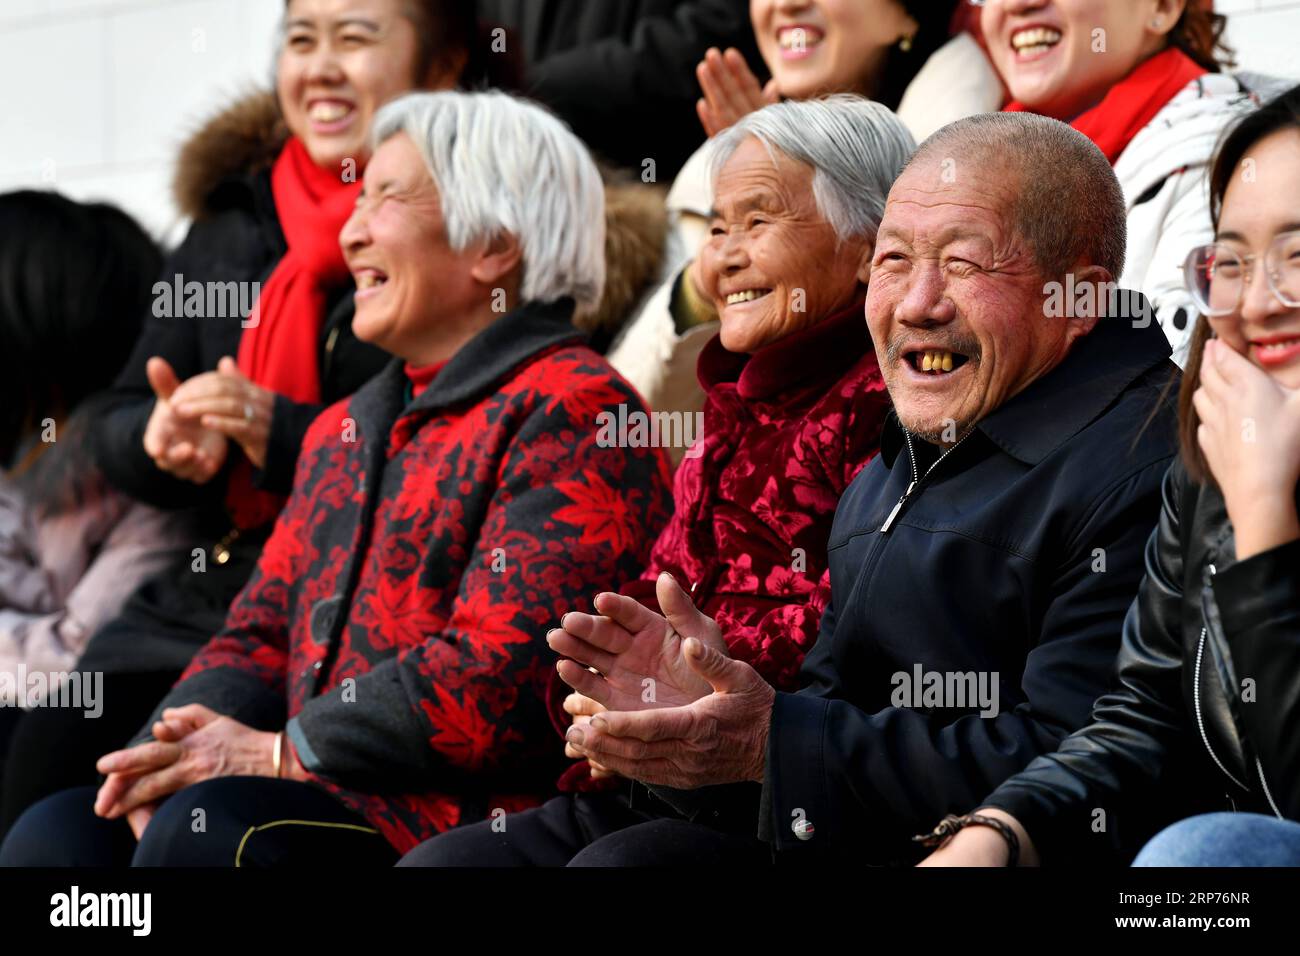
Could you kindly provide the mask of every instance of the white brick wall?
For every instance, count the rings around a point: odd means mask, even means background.
[[[199,119],[251,84],[264,83],[270,74],[274,25],[282,8],[280,0],[0,0],[0,86],[8,99],[0,115],[0,191],[28,186],[57,188],[77,198],[109,198],[132,212],[156,233],[174,235],[178,220],[169,192],[171,165],[178,145]],[[1217,7],[1231,16],[1229,36],[1244,68],[1300,78],[1300,0],[1219,0]]]

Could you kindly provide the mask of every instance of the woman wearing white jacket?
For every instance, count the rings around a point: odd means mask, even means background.
[[[1190,251],[1212,239],[1206,173],[1218,138],[1230,120],[1255,107],[1285,84],[1220,71],[1232,61],[1220,39],[1227,20],[1200,0],[988,0],[981,12],[981,25],[991,59],[1011,95],[1007,110],[1026,110],[1061,119],[1087,135],[1110,158],[1125,194],[1128,211],[1127,263],[1118,285],[1144,293],[1173,348],[1175,361],[1184,365],[1188,340],[1197,315],[1183,283],[1182,265]]]
[[[858,93],[896,110],[917,141],[947,123],[971,114],[997,110],[1006,98],[999,79],[973,37],[963,32],[950,40],[951,22],[968,14],[957,0],[750,0],[751,19],[759,49],[773,79],[761,88],[738,52],[711,50],[696,72],[704,95],[697,106],[701,121],[711,138],[750,112],[780,98],[805,99],[832,93]],[[666,201],[672,221],[660,283],[624,328],[607,354],[611,362],[641,393],[654,412],[689,414],[702,409],[704,395],[696,377],[696,359],[718,328],[712,307],[696,294],[691,265],[708,232],[713,197],[709,168],[710,139],[688,162],[676,178]],[[680,461],[683,449],[669,450]]]

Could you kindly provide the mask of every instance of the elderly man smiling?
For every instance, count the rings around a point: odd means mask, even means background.
[[[1164,337],[1152,324],[1081,314],[1057,316],[1046,306],[1053,282],[1109,282],[1124,268],[1123,194],[1104,156],[1080,134],[1051,119],[1011,114],[975,117],[944,128],[923,145],[891,191],[873,257],[866,312],[896,414],[885,426],[881,455],[859,475],[840,502],[829,541],[831,600],[796,694],[776,692],[746,664],[727,657],[713,624],[668,580],[661,583],[682,648],[677,656],[652,654],[669,622],[622,598],[598,598],[601,616],[570,612],[549,639],[562,654],[561,677],[609,710],[569,732],[569,746],[607,768],[648,784],[681,814],[605,837],[604,863],[684,862],[721,807],[750,806],[748,843],[735,846],[736,860],[766,848],[895,864],[920,858],[908,838],[947,813],[975,805],[984,793],[1087,721],[1092,701],[1113,670],[1122,620],[1142,574],[1143,544],[1158,515],[1160,480],[1175,451],[1172,408],[1161,397],[1174,371]],[[654,702],[627,693],[649,679]]]

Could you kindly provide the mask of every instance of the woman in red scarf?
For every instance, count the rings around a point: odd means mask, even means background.
[[[135,498],[165,509],[197,508],[202,530],[169,571],[145,584],[128,600],[122,614],[94,635],[77,667],[103,674],[105,707],[101,720],[83,721],[78,711],[50,709],[23,716],[5,772],[0,835],[29,804],[56,790],[96,781],[95,760],[128,741],[205,641],[221,627],[228,607],[247,579],[288,491],[305,430],[325,406],[355,391],[381,369],[388,357],[351,334],[353,285],[337,240],[359,193],[372,117],[384,103],[414,88],[444,89],[480,78],[472,56],[477,28],[473,0],[287,0],[274,96],[241,102],[198,132],[181,154],[176,181],[177,200],[194,225],[162,271],[150,316],[91,436],[96,457],[111,483]]]
[[[1182,264],[1189,251],[1211,240],[1212,231],[1203,178],[1219,134],[1231,119],[1259,103],[1254,91],[1260,80],[1221,72],[1232,60],[1221,39],[1227,18],[1210,12],[1211,4],[1202,0],[986,0],[980,22],[991,58],[1011,95],[1007,110],[1026,110],[1058,118],[1084,133],[1108,156],[1123,187],[1129,212],[1126,268],[1118,285],[1145,293],[1172,345],[1179,365],[1186,361],[1186,343],[1197,314],[1182,282]]]

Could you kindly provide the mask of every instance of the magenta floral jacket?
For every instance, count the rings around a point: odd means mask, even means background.
[[[718,622],[734,656],[753,665],[775,688],[794,691],[803,655],[815,640],[830,588],[826,575],[828,538],[839,497],[857,474],[877,454],[882,425],[891,407],[865,321],[862,303],[750,356],[727,352],[716,337],[703,351],[698,368],[705,395],[703,449],[694,449],[674,476],[675,514],[658,539],[641,580],[624,591],[655,607],[654,580],[665,570],[693,593],[696,604]]]
[[[882,426],[891,407],[860,303],[750,356],[727,352],[716,336],[702,351],[697,371],[706,394],[702,446],[693,448],[676,473],[674,485],[675,514],[657,539],[644,574],[620,590],[656,610],[655,579],[668,570],[693,596],[698,607],[717,621],[734,656],[751,664],[778,690],[794,691],[802,659],[817,637],[821,615],[829,599],[827,544],[838,500],[853,478],[877,454]],[[590,781],[585,762],[571,766],[560,782],[561,789],[606,789],[615,783]]]

